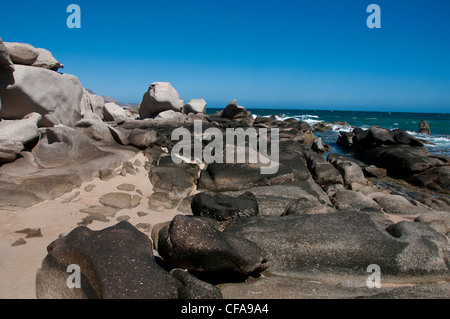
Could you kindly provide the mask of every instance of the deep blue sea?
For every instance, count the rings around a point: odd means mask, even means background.
[[[247,108],[253,115],[268,116],[275,115],[281,120],[292,118],[307,122],[311,125],[321,122],[331,123],[336,121],[341,122],[346,122],[354,126],[366,129],[373,125],[377,125],[389,129],[401,129],[418,138],[425,139],[435,144],[426,146],[430,153],[439,154],[450,156],[450,114],[444,113],[422,113],[388,112],[356,111],[305,110],[281,109],[267,109]],[[339,130],[343,130],[348,131],[352,130],[352,126],[339,125],[337,124],[333,126],[333,131],[323,132],[315,132],[315,135],[322,138],[324,143],[332,146],[334,152],[346,154],[348,151],[341,148],[336,144]],[[422,120],[426,120],[429,124],[431,129],[431,135],[427,135],[419,134],[419,124]],[[206,113],[213,114],[222,109],[209,108]]]

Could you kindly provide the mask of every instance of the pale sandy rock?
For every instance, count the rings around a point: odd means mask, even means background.
[[[61,68],[64,68],[64,65],[62,64],[54,58],[51,52],[45,49],[41,48],[37,48],[36,50],[37,50],[39,54],[36,60],[32,65],[32,66],[39,67],[51,70],[56,71]]]
[[[72,75],[66,74],[62,74],[41,68],[21,65],[15,65],[15,72],[10,76],[0,75],[0,97],[2,105],[0,112],[0,118],[9,120],[20,119],[31,113],[36,112],[43,116],[39,126],[53,126],[59,124],[63,124],[68,126],[72,126],[81,119],[81,111],[80,107],[83,94],[83,88],[78,78]]]
[[[182,124],[186,122],[186,116],[180,112],[176,112],[172,110],[168,110],[160,113],[156,116],[154,120],[157,125],[164,125],[177,126]]]
[[[105,103],[104,108],[104,120],[107,121],[111,121],[115,122],[119,124],[124,122],[127,120],[127,116],[125,110],[114,102],[109,102],[111,103]]]
[[[183,109],[184,109],[185,114],[193,113],[198,114],[196,113],[201,113],[205,114],[206,112],[206,105],[207,105],[206,101],[202,98],[198,99],[191,99],[188,103],[184,105]]]
[[[10,56],[12,62],[16,64],[31,65],[36,61],[39,55],[39,52],[36,48],[29,44],[24,43],[8,42],[4,42]]]
[[[14,71],[14,67],[13,62],[12,62],[7,49],[5,45],[0,38],[0,69],[8,70],[10,71]],[[0,106],[1,108],[1,104]]]
[[[144,94],[143,99],[140,105],[139,112],[140,118],[143,119],[153,117],[161,112],[171,110],[179,112],[182,110],[184,103],[181,99],[178,93],[172,86],[169,82],[156,82],[151,84],[147,92]]]

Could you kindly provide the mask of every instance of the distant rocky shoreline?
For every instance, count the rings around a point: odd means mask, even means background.
[[[450,216],[450,157],[429,154],[422,141],[401,130],[391,130],[376,126],[366,130],[355,128],[350,132],[339,132],[338,144],[353,151],[354,158],[337,154],[313,133],[329,129],[324,123],[313,126],[295,119],[281,120],[253,115],[234,99],[218,113],[206,116],[207,103],[203,98],[192,99],[185,103],[169,82],[153,82],[144,94],[139,107],[133,110],[105,100],[85,89],[77,77],[56,72],[63,66],[46,50],[19,43],[3,43],[0,38],[0,210],[21,211],[77,190],[85,182],[99,178],[105,182],[117,174],[134,175],[139,167],[148,174],[148,187],[152,189],[145,214],[151,215],[156,209],[178,210],[179,214],[166,222],[151,225],[149,233],[143,232],[126,220],[100,230],[88,229],[93,220],[100,221],[121,209],[135,207],[144,200],[134,185],[121,185],[121,192],[106,194],[100,198],[94,213],[70,232],[48,242],[47,253],[36,276],[36,298],[155,298],[188,299],[245,298],[288,298],[282,287],[288,287],[292,298],[449,298]],[[171,152],[176,142],[171,138],[174,128],[184,128],[194,135],[194,123],[201,123],[203,132],[212,127],[225,134],[228,129],[278,129],[279,136],[279,169],[273,174],[260,174],[260,163],[173,163]],[[367,267],[374,264],[379,266],[385,280],[391,284],[378,289],[366,287]],[[68,288],[66,268],[72,264],[79,265],[82,274],[81,289]],[[387,178],[398,181],[404,193],[396,193],[380,184]],[[145,163],[129,162],[137,153],[146,157]],[[429,132],[430,128],[421,122],[421,130]],[[209,143],[202,141],[203,150]]]

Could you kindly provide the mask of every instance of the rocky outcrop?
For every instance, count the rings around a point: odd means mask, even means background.
[[[372,126],[367,130],[363,130],[359,128],[355,128],[352,132],[345,132],[343,131],[339,132],[339,137],[337,143],[344,147],[353,147],[359,150],[365,150],[380,146],[404,145],[415,146],[423,146],[422,142],[403,131],[398,129],[392,130],[387,129],[377,126]]]
[[[84,116],[82,120],[78,121],[75,125],[76,129],[84,135],[89,138],[97,144],[100,145],[114,145],[116,142],[107,124],[103,121],[101,119],[97,114],[93,113],[89,113]]]
[[[46,168],[61,167],[75,162],[82,163],[82,162],[86,163],[98,157],[101,157],[103,152],[97,148],[91,140],[74,129],[64,126],[57,126],[52,128],[44,128],[40,129],[41,134],[41,138],[38,144],[32,151],[32,153],[36,161],[41,167]]]
[[[201,113],[206,114],[206,105],[207,105],[206,101],[202,98],[198,99],[192,99],[187,103],[184,105],[183,109],[185,114],[193,113],[196,114]]]
[[[2,106],[0,112],[0,118],[12,120],[21,119],[28,114],[35,112],[43,115],[39,126],[52,126],[60,124],[73,127],[75,123],[81,119],[81,104],[83,93],[83,89],[79,79],[74,76],[66,74],[62,74],[41,68],[22,65],[15,65],[15,71],[10,75],[3,73],[0,76],[0,95]]]
[[[224,109],[222,112],[221,117],[229,119],[234,119],[245,118],[249,116],[248,112],[243,106],[239,106],[236,99],[233,99]]]
[[[431,156],[429,153],[424,147],[412,147],[405,145],[396,145],[391,147],[377,147],[365,151],[362,155],[365,160],[379,167],[386,168],[389,174],[402,177],[408,177],[422,172],[435,166],[446,164],[439,159]]]
[[[431,134],[431,130],[429,125],[427,121],[426,120],[422,120],[419,124],[419,133],[424,134],[430,135]]]
[[[393,236],[408,243],[407,247],[397,255],[396,260],[400,271],[406,273],[424,274],[438,272],[449,272],[450,250],[450,243],[448,237],[436,232],[433,228],[421,223],[406,221],[402,221],[385,229]]]
[[[93,231],[85,227],[79,227],[75,229],[66,236],[58,239],[49,245],[47,249],[48,253],[37,274],[36,283],[36,295],[38,299],[47,298],[60,299],[71,298],[132,299],[178,299],[178,290],[180,283],[172,276],[157,264],[153,256],[151,241],[148,237],[127,222],[121,222],[116,225],[99,231]],[[67,270],[69,265],[77,265],[81,274],[81,289],[70,289],[67,284]]]
[[[104,120],[107,121],[112,121],[118,123],[116,124],[121,124],[127,120],[127,116],[125,110],[120,106],[113,102],[109,102],[104,104]]]
[[[51,52],[45,49],[41,48],[36,48],[30,44],[22,43],[17,43],[5,42],[4,44],[13,63],[16,64],[32,66],[46,69],[56,71],[61,68],[64,68],[64,66],[54,58]]]
[[[278,184],[288,183],[294,181],[294,172],[290,168],[280,164],[278,171],[273,174],[260,175],[261,165],[259,164],[237,164],[213,163],[208,165],[207,169],[202,171],[198,184],[198,188],[213,191],[234,191],[258,186]]]
[[[37,113],[30,113],[21,120],[11,120],[13,121],[5,120],[0,122],[0,163],[10,162],[14,161],[20,152],[26,148],[24,146],[37,141],[40,136],[40,133],[38,129],[38,124],[43,117]]]
[[[8,51],[7,48],[0,38],[0,69],[6,70],[9,71],[14,71],[14,67],[13,62],[12,62]]]
[[[153,117],[164,111],[168,111],[171,110],[179,112],[183,109],[184,104],[179,95],[177,91],[173,88],[171,84],[167,82],[156,82],[151,84],[148,90],[144,95],[139,109],[139,115],[141,119]]]
[[[83,112],[82,114],[84,118],[88,113],[92,113],[96,114],[102,121],[104,118],[104,109],[105,103],[103,97],[90,93],[85,89],[83,89],[83,95],[82,106],[81,108]]]
[[[345,189],[341,189],[336,192],[331,198],[334,206],[339,210],[344,211],[353,210],[361,212],[372,213],[377,213],[381,214],[381,209],[377,202],[360,192]]]
[[[335,212],[336,210],[328,198],[324,199],[313,195],[314,194],[308,194],[303,191],[298,194],[296,199],[291,201],[285,208],[284,212],[281,216],[293,215],[314,214],[321,214]]]
[[[368,164],[372,164],[378,168],[386,169],[387,174],[394,177],[404,179],[414,184],[422,186],[441,192],[448,191],[450,186],[446,181],[446,176],[450,176],[449,159],[444,156],[431,155],[423,145],[426,141],[416,139],[405,132],[401,130],[389,130],[379,127],[372,127],[368,130],[364,130],[356,128],[351,133],[340,132],[338,140],[338,144],[347,148],[352,148],[357,152],[357,156]],[[375,171],[369,166],[365,170],[367,176],[370,177],[374,175],[369,170]],[[378,169],[375,175],[380,176],[385,174]]]
[[[201,216],[210,217],[220,221],[230,220],[234,218],[257,215],[259,212],[259,207],[255,195],[250,192],[245,192],[245,193],[236,197],[229,196],[219,193],[217,194],[201,193],[194,195],[191,204],[192,213],[196,216]]]
[[[164,192],[169,194],[173,198],[181,199],[191,194],[193,191],[197,182],[199,174],[199,168],[194,164],[187,164],[183,163],[178,165],[171,162],[171,157],[167,157],[160,161],[159,165],[152,168],[149,174],[150,183],[152,183],[154,192]]]
[[[178,289],[178,295],[180,299],[222,299],[223,296],[219,288],[209,283],[200,280],[193,275],[182,269],[176,268],[172,270],[171,269],[170,274],[180,281],[181,285]]]
[[[269,265],[264,251],[253,242],[230,233],[222,233],[208,222],[209,218],[204,219],[197,217],[178,215],[172,221],[169,226],[165,226],[160,230],[158,238],[158,252],[164,260],[180,268],[188,269],[189,271],[197,273],[213,273],[217,274],[246,276],[252,273],[264,271]]]
[[[322,156],[314,152],[308,151],[303,152],[309,169],[314,179],[319,185],[324,186],[331,184],[343,184],[344,181],[340,172],[328,161],[324,160]]]
[[[359,165],[350,158],[344,156],[336,153],[328,154],[327,160],[341,173],[345,185],[349,185],[353,183],[367,184],[367,181],[362,170]]]
[[[424,214],[417,217],[414,221],[419,222],[431,227],[440,233],[449,237],[450,231],[450,211],[434,211],[432,212],[428,212]]]
[[[156,130],[150,129],[138,129],[138,128],[130,131],[128,136],[127,138],[128,142],[124,145],[131,145],[135,146],[140,149],[145,149],[151,147],[154,143],[158,141],[158,135]]]
[[[185,123],[186,121],[186,116],[180,112],[176,112],[172,110],[169,110],[161,112],[154,118],[155,123],[160,126],[169,126],[174,127],[179,126]]]
[[[15,64],[32,65],[37,59],[39,55],[39,51],[36,48],[29,44],[24,43],[6,42],[5,41],[5,45],[8,51],[10,57],[13,63]]]
[[[349,273],[366,269],[368,265],[377,264],[385,274],[394,274],[405,273],[413,274],[440,272],[448,271],[446,264],[448,260],[448,239],[424,225],[419,225],[408,223],[404,225],[400,223],[387,232],[368,215],[356,212],[338,212],[329,214],[287,216],[283,217],[257,216],[234,220],[225,230],[225,232],[241,236],[255,243],[267,252],[271,261],[270,272],[284,274],[303,274],[316,271],[344,272]],[[427,241],[426,236],[430,236],[431,242]],[[422,262],[416,262],[418,257]]]
[[[54,58],[51,52],[45,49],[41,48],[37,48],[38,54],[39,54],[35,62],[33,62],[32,66],[43,68],[55,71],[57,71],[61,68],[64,68],[64,65],[62,64]]]
[[[415,215],[419,215],[424,213],[428,211],[426,208],[417,206],[412,203],[402,196],[389,194],[380,193],[376,193],[371,196],[373,199],[386,213],[391,214]]]
[[[424,187],[434,191],[443,192],[450,191],[450,167],[447,160],[444,161],[442,161],[435,166],[413,175],[408,178],[407,177],[407,181],[413,184]],[[440,165],[446,165],[444,166],[438,166]]]

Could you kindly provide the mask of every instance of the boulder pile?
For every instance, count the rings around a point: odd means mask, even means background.
[[[338,143],[358,155],[353,157],[331,152],[314,133],[314,129],[308,123],[294,119],[281,120],[274,117],[256,117],[234,99],[219,112],[207,116],[205,99],[192,99],[186,104],[169,82],[154,82],[144,94],[139,109],[126,109],[114,102],[109,102],[85,89],[76,76],[55,72],[63,67],[49,51],[18,43],[4,43],[0,41],[0,209],[19,210],[60,197],[96,177],[106,182],[118,174],[135,176],[139,169],[145,169],[144,179],[152,193],[147,198],[132,184],[124,183],[97,199],[102,204],[84,209],[88,216],[79,226],[49,243],[46,255],[36,277],[36,297],[41,298],[165,298],[171,299],[241,297],[254,293],[275,298],[285,295],[275,284],[288,280],[296,296],[304,297],[328,289],[334,297],[382,297],[398,291],[388,285],[377,292],[366,287],[367,267],[376,264],[394,282],[405,280],[418,284],[407,288],[420,295],[423,279],[438,286],[435,291],[446,291],[442,281],[448,275],[450,262],[449,219],[450,164],[448,157],[432,155],[423,147],[423,142],[400,130],[389,130],[376,126],[340,134]],[[177,213],[164,223],[135,225],[125,219],[103,230],[92,230],[85,226],[94,220],[105,220],[120,210],[134,208],[148,200],[148,209],[137,214],[146,215],[168,210]],[[386,177],[397,177],[420,186],[421,191],[435,191],[437,196],[418,196],[406,186],[403,192],[393,190],[382,183]],[[81,289],[70,289],[67,284],[67,268],[77,264],[81,274]],[[240,132],[232,144],[222,143],[230,132]],[[128,161],[138,153],[147,157],[146,163]],[[306,288],[319,283],[322,288],[304,293]],[[258,162],[252,161],[250,154],[256,149]],[[65,200],[67,204],[81,193],[77,192]],[[268,165],[277,169],[263,174]],[[96,185],[86,185],[85,192],[91,191]],[[315,130],[326,130],[328,126],[317,126]],[[190,154],[180,154],[179,150],[189,150]],[[352,285],[348,282],[354,279],[359,283]]]

